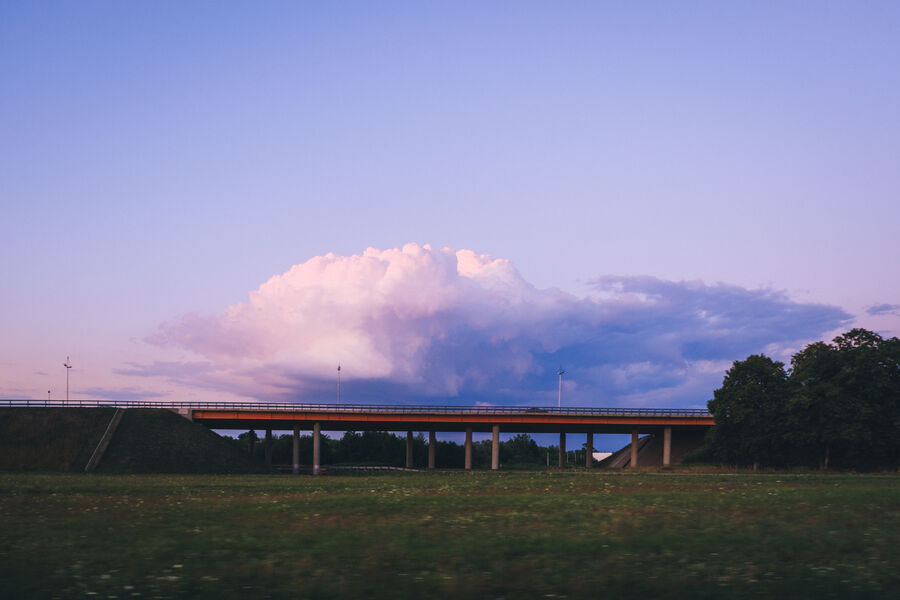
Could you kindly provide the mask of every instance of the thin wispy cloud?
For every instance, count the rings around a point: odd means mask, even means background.
[[[883,315],[900,314],[900,305],[896,304],[889,304],[885,303],[883,304],[879,304],[867,307],[866,313],[874,316]]]
[[[778,290],[751,290],[733,285],[667,281],[651,277],[604,276],[591,281],[594,292],[582,298],[556,289],[538,289],[523,278],[511,262],[470,251],[409,244],[400,249],[372,249],[355,256],[326,255],[313,258],[262,284],[248,299],[216,315],[187,314],[163,324],[146,340],[154,345],[191,350],[198,358],[193,361],[127,365],[119,374],[166,379],[176,383],[270,400],[331,401],[337,364],[342,364],[348,400],[372,402],[488,402],[498,404],[556,404],[556,370],[561,363],[567,367],[565,394],[570,404],[597,405],[650,402],[659,405],[704,404],[729,362],[765,348],[798,345],[849,322],[850,316],[837,307],[797,302]]]
[[[168,395],[165,393],[151,391],[134,387],[120,387],[116,388],[104,387],[90,387],[81,391],[82,395],[92,399],[123,401],[155,400],[164,398]]]

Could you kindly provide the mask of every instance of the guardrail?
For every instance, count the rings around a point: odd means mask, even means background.
[[[83,400],[30,400],[0,399],[0,407],[52,407],[57,408],[86,407],[152,408],[210,410],[286,411],[299,412],[368,413],[409,414],[481,414],[490,415],[529,414],[540,413],[564,415],[712,417],[705,409],[635,408],[610,408],[507,406],[420,405],[334,404],[231,402],[171,402],[149,401]]]

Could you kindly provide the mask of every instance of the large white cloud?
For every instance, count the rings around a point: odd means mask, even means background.
[[[245,301],[211,317],[190,313],[162,326],[148,339],[154,344],[189,349],[206,360],[189,364],[132,365],[120,373],[161,376],[183,383],[192,382],[189,372],[202,373],[194,385],[216,389],[234,388],[236,393],[268,399],[330,400],[336,364],[341,363],[348,387],[359,401],[404,402],[462,400],[513,403],[549,404],[555,400],[555,369],[561,362],[568,368],[566,393],[569,402],[589,405],[650,402],[654,405],[704,403],[727,362],[767,347],[808,341],[843,324],[850,316],[834,307],[794,302],[781,292],[690,282],[669,282],[647,277],[601,277],[594,282],[596,294],[582,298],[554,289],[538,289],[523,279],[510,261],[464,250],[406,244],[402,249],[369,249],[359,256],[317,256],[264,283]]]

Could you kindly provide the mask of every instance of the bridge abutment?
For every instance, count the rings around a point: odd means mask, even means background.
[[[664,427],[663,452],[663,466],[671,466],[671,451],[672,431],[672,427]]]
[[[630,459],[630,467],[635,469],[638,465],[638,444],[639,434],[637,429],[633,429],[631,434]]]

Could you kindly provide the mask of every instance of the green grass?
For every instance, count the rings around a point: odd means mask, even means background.
[[[900,475],[863,475],[688,473],[606,473],[568,472],[391,473],[374,475],[294,476],[0,474],[0,598],[70,597],[411,598],[618,598],[647,594],[646,598],[793,597],[798,598],[897,597],[900,587]]]

